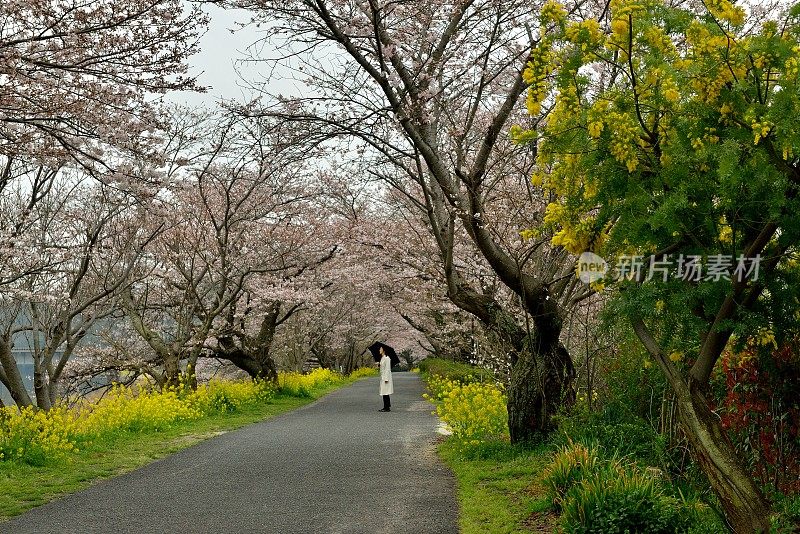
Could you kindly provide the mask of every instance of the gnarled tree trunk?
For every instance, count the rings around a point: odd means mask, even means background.
[[[512,365],[511,378],[507,402],[510,437],[512,442],[533,441],[541,439],[555,428],[553,417],[562,409],[573,405],[575,399],[574,382],[576,374],[572,361],[567,352],[560,343],[544,351],[523,351],[519,353]]]
[[[162,387],[169,389],[173,388],[177,390],[180,386],[180,359],[179,355],[169,351],[161,354],[163,361],[164,375],[164,380]]]
[[[770,532],[769,518],[770,508],[762,492],[755,483],[738,456],[733,445],[721,425],[718,417],[713,414],[705,397],[698,387],[689,386],[681,388],[676,394],[679,410],[679,418],[691,446],[695,459],[707,476],[712,487],[719,499],[730,527],[736,533],[749,533]]]
[[[236,346],[232,339],[228,337],[224,337],[219,339],[220,345],[214,353],[214,357],[227,360],[246,372],[252,379],[260,379],[272,382],[277,382],[277,369],[275,364],[269,353],[269,350],[259,349],[252,351],[243,349],[242,347]]]
[[[641,319],[632,320],[633,328],[647,350],[658,363],[675,395],[678,406],[679,420],[690,443],[693,455],[707,477],[723,508],[728,525],[734,533],[754,533],[769,532],[770,526],[769,521],[770,505],[742,463],[718,418],[711,410],[709,404],[698,383],[691,379],[687,382],[680,372],[659,347]]]
[[[558,339],[560,322],[552,322],[555,329],[530,334],[517,323],[514,316],[505,310],[492,297],[472,291],[454,271],[449,271],[449,296],[456,305],[478,317],[491,331],[512,348],[512,367],[507,402],[509,430],[512,442],[533,441],[544,439],[554,428],[553,417],[560,409],[572,407],[575,397],[574,388],[575,370],[569,355]]]
[[[279,324],[288,318],[288,314],[279,320],[281,302],[274,302],[269,308],[262,320],[258,333],[255,337],[251,337],[242,332],[231,333],[218,337],[218,346],[215,352],[215,357],[227,360],[246,372],[254,379],[260,379],[276,383],[278,378],[276,365],[271,354],[271,349],[276,329]],[[235,342],[238,337],[239,343]],[[289,314],[294,312],[290,310]]]

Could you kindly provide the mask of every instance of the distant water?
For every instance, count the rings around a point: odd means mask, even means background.
[[[32,363],[28,364],[19,363],[18,366],[23,379],[23,381],[27,389],[32,392],[33,388],[33,369],[34,367]],[[13,402],[9,392],[1,383],[0,385],[0,397],[7,405]]]

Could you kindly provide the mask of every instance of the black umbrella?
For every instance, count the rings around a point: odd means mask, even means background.
[[[383,348],[385,353],[389,356],[391,362],[391,366],[394,367],[400,363],[400,359],[395,350],[391,347],[383,343],[379,342],[376,342],[371,345],[368,348],[376,362],[379,362],[381,358],[380,348]]]

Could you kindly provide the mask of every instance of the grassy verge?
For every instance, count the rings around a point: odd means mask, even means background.
[[[77,453],[71,454],[58,464],[37,467],[11,462],[0,462],[0,522],[34,507],[39,506],[56,498],[82,489],[98,481],[125,473],[221,433],[270,418],[308,404],[334,390],[349,384],[353,381],[347,380],[339,383],[316,388],[311,393],[310,397],[279,395],[262,404],[244,407],[236,413],[211,415],[200,419],[176,423],[165,430],[138,434],[122,433],[90,444]]]
[[[543,445],[510,445],[507,426],[503,424],[507,416],[503,387],[482,371],[463,364],[434,359],[420,365],[430,393],[426,397],[437,405],[437,413],[453,433],[438,448],[439,455],[452,470],[457,480],[461,531],[465,533],[570,532],[634,532],[706,534],[720,534],[726,532],[715,498],[703,476],[694,466],[683,464],[683,451],[667,448],[666,443],[649,422],[626,410],[624,405],[609,401],[591,411],[586,404],[580,404],[570,413],[559,418],[559,429]],[[778,497],[772,519],[774,533],[800,532],[800,497]]]
[[[552,506],[539,482],[541,472],[549,462],[553,449],[550,445],[528,446],[511,445],[508,438],[507,415],[503,393],[495,386],[493,376],[489,371],[465,364],[438,359],[426,359],[421,362],[420,368],[430,391],[428,398],[436,403],[439,416],[446,422],[453,432],[438,448],[439,455],[456,476],[460,511],[460,531],[467,534],[533,532],[552,532],[556,518],[551,511]]]
[[[488,442],[467,447],[459,440],[450,438],[439,446],[439,455],[452,470],[457,481],[460,512],[459,517],[460,529],[463,534],[482,534],[487,533],[500,534],[529,532],[551,532],[557,518],[551,511],[551,505],[538,481],[541,470],[548,464],[552,449],[546,445],[528,448],[513,446],[506,442]]]

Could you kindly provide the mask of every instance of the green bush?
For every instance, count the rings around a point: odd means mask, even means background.
[[[642,472],[622,470],[600,470],[592,477],[588,477],[567,491],[563,505],[562,526],[566,532],[581,534],[597,533],[612,534],[647,533],[651,534],[687,532],[693,521],[693,514],[676,499],[665,496],[658,482]]]
[[[795,496],[785,498],[781,503],[781,512],[786,519],[793,522],[795,526],[800,526],[800,495],[793,495]]]
[[[465,384],[471,382],[478,381],[478,382],[494,380],[493,373],[486,369],[463,363],[446,360],[438,358],[425,358],[419,362],[418,367],[422,373],[429,375],[438,375],[444,378],[460,382]]]
[[[237,404],[225,390],[217,390],[212,393],[210,403],[214,410],[221,413],[230,413],[237,410]]]
[[[652,468],[643,468],[633,462],[623,464],[621,460],[604,458],[599,447],[580,443],[570,443],[556,451],[551,462],[542,472],[543,481],[554,508],[562,513],[562,525],[566,532],[585,533],[634,533],[689,532],[689,527],[703,525],[702,529],[694,531],[706,533],[718,531],[709,507],[691,499],[686,499],[662,479],[662,471]],[[680,499],[668,494],[666,490],[673,490],[674,495],[680,495]]]
[[[775,509],[776,513],[772,519],[772,532],[777,534],[792,533],[800,532],[800,495],[795,495],[790,497],[780,497],[776,503]]]
[[[594,477],[602,463],[595,447],[588,447],[580,443],[574,443],[563,447],[555,454],[551,463],[543,472],[543,480],[549,496],[557,510],[561,509],[567,492],[574,486],[586,479]]]
[[[663,437],[656,432],[648,422],[632,415],[613,405],[609,405],[598,411],[578,410],[568,417],[562,418],[560,422],[560,433],[564,441],[599,446],[602,456],[625,458],[639,461],[649,465],[663,467],[666,461],[666,449]]]

